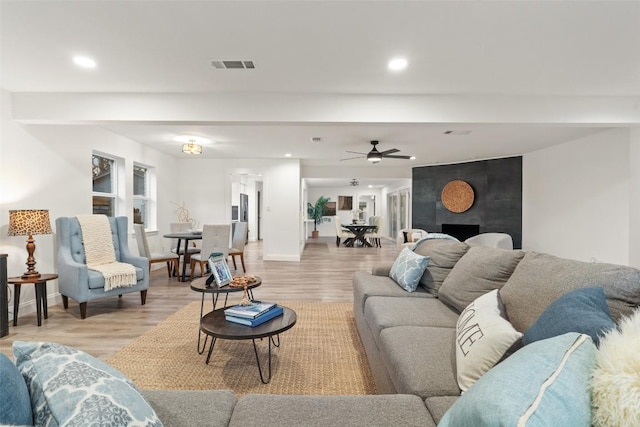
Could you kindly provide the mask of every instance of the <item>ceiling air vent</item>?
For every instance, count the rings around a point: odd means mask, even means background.
[[[211,65],[217,69],[256,69],[254,61],[246,60],[248,61],[230,60],[212,60]]]
[[[450,135],[467,135],[471,133],[471,131],[469,130],[450,130],[443,132],[443,134]]]

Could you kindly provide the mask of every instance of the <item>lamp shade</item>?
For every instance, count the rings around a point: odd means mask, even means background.
[[[182,149],[183,153],[192,154],[201,154],[202,152],[202,146],[198,144],[191,142],[183,144]]]
[[[32,235],[43,234],[51,234],[52,232],[48,210],[9,210],[9,224],[7,234],[10,236]]]

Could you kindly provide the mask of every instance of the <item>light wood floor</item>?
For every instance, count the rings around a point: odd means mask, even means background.
[[[48,319],[43,319],[42,327],[36,327],[36,313],[20,315],[17,327],[10,326],[9,335],[0,339],[0,351],[11,357],[13,340],[58,342],[80,349],[100,358],[105,359],[188,303],[200,300],[201,294],[191,290],[188,282],[184,283],[168,277],[165,269],[158,269],[151,273],[146,305],[141,306],[139,293],[125,294],[121,299],[113,298],[88,302],[87,319],[81,320],[77,303],[70,299],[68,311],[63,309],[62,304],[50,305],[48,309]],[[262,242],[250,242],[245,248],[245,262],[248,274],[259,275],[264,284],[255,290],[255,298],[280,301],[301,300],[347,302],[352,300],[352,276],[355,271],[363,270],[370,271],[371,267],[380,262],[391,262],[398,252],[394,241],[382,241],[382,248],[336,247],[334,238],[308,239],[301,262],[262,261]],[[237,299],[241,299],[241,293],[237,293]],[[233,264],[229,262],[233,274]]]

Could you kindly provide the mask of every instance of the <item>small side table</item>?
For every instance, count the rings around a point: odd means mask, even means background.
[[[14,315],[13,326],[17,326],[18,315],[21,285],[26,284],[34,284],[35,286],[37,317],[37,326],[41,326],[42,322],[41,318],[43,313],[46,320],[48,318],[47,299],[47,294],[46,285],[47,281],[57,279],[59,275],[53,274],[41,274],[40,277],[30,278],[22,278],[21,276],[8,278],[7,283],[14,285]]]

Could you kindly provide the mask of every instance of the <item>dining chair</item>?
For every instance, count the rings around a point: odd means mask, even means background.
[[[231,224],[218,224],[216,225],[203,225],[201,250],[200,253],[192,254],[190,260],[191,278],[193,278],[196,264],[199,264],[200,268],[201,277],[204,276],[205,268],[207,265],[210,254],[214,252],[221,253],[225,259],[228,257],[230,248],[229,247]]]
[[[337,215],[333,217],[333,221],[336,229],[336,246],[339,247],[342,238],[348,239],[349,238],[355,238],[355,235],[351,232],[344,230],[343,229],[341,223],[340,216]]]
[[[234,269],[237,270],[236,258],[234,257],[239,256],[243,270],[246,273],[244,258],[244,250],[248,236],[248,222],[237,222],[234,229],[232,241],[232,246],[229,250],[229,256],[231,256],[233,263]]]
[[[150,251],[145,229],[143,224],[134,224],[134,228],[139,254],[142,257],[149,258],[149,272],[151,272],[151,264],[162,262],[166,262],[169,277],[171,277],[173,273],[178,271],[179,255],[173,252],[161,253],[155,253]]]
[[[364,235],[369,239],[371,243],[374,243],[377,247],[381,247],[381,241],[382,233],[381,235],[382,216],[374,216],[369,219],[369,225],[375,225],[376,229],[369,232]]]

